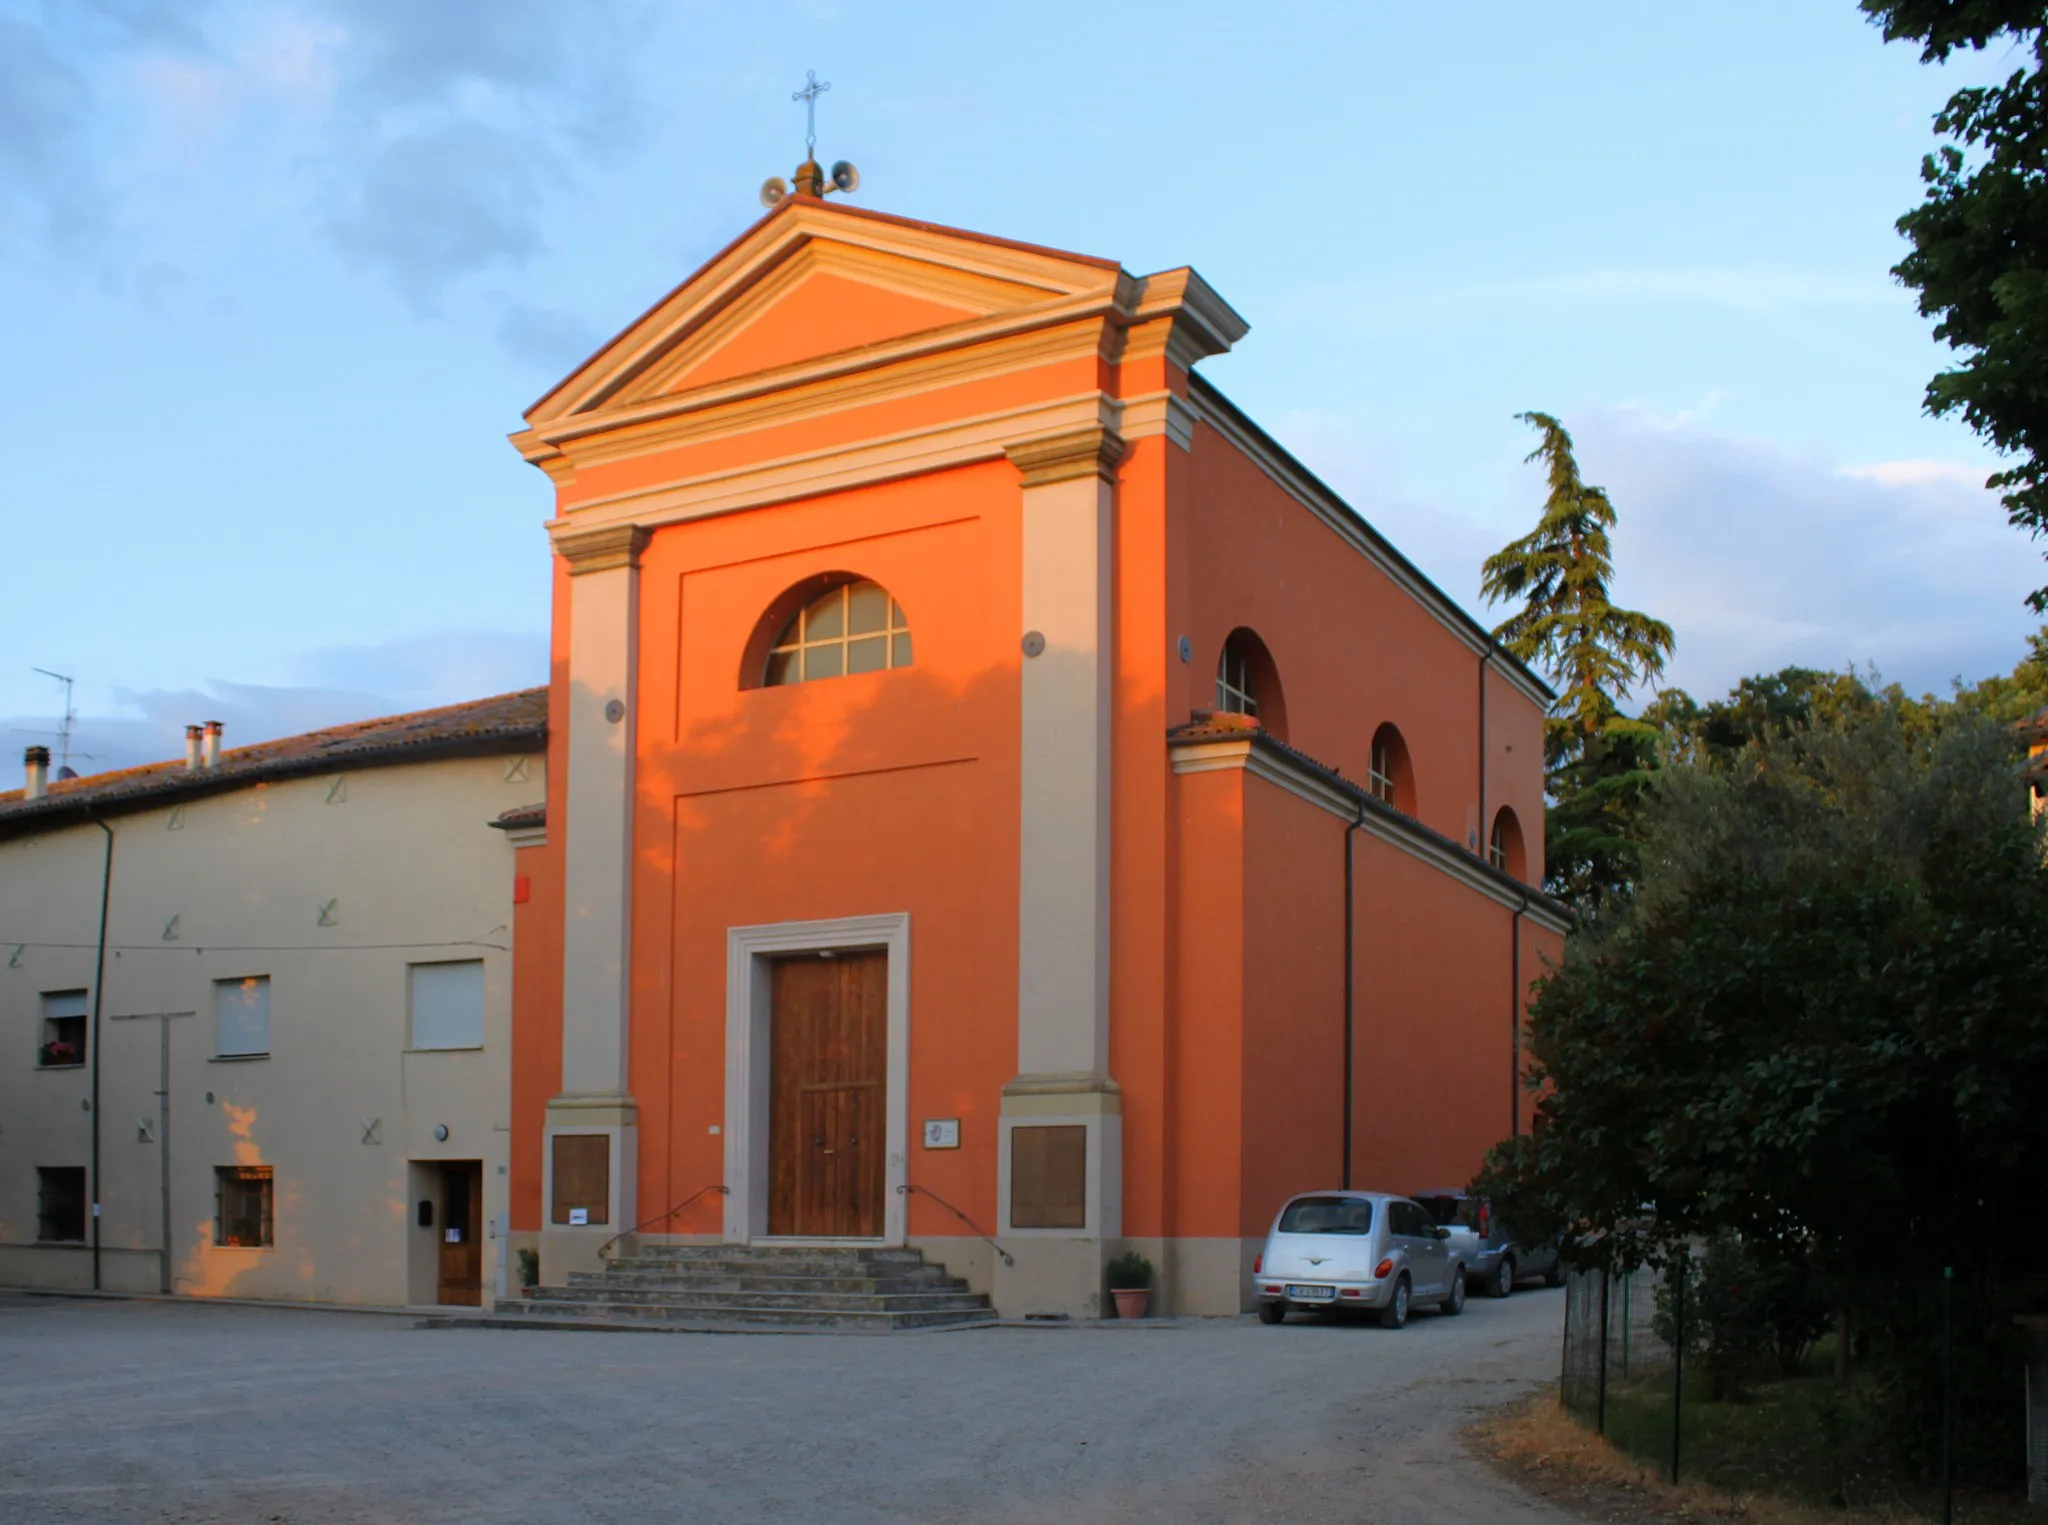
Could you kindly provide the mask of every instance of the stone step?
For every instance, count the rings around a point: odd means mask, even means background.
[[[721,1243],[684,1244],[643,1244],[634,1251],[635,1257],[684,1261],[712,1258],[745,1258],[764,1261],[799,1259],[817,1259],[821,1261],[919,1265],[924,1263],[921,1252],[914,1248],[883,1246],[841,1246],[806,1244],[765,1244],[745,1245]]]
[[[917,1328],[986,1321],[995,1317],[986,1299],[911,1248],[795,1245],[744,1246],[708,1244],[646,1247],[597,1271],[571,1272],[567,1285],[537,1288],[533,1297],[501,1301],[496,1312],[511,1319],[581,1321],[595,1326],[618,1321],[688,1325],[880,1329]]]
[[[623,1267],[662,1268],[689,1271],[718,1266],[742,1266],[781,1274],[805,1269],[862,1274],[913,1274],[938,1268],[913,1256],[887,1258],[822,1252],[802,1254],[761,1255],[736,1247],[687,1256],[652,1253],[646,1250],[610,1255],[604,1263]]]
[[[635,1271],[711,1271],[723,1267],[783,1275],[913,1275],[939,1269],[912,1255],[884,1259],[878,1255],[822,1255],[813,1251],[804,1255],[753,1255],[744,1249],[724,1249],[708,1255],[654,1255],[643,1249],[630,1254],[616,1252],[605,1264]]]
[[[563,1302],[601,1302],[682,1307],[712,1306],[893,1312],[926,1309],[970,1310],[986,1306],[986,1299],[963,1290],[873,1294],[852,1293],[703,1291],[686,1288],[647,1288],[587,1285],[536,1289],[541,1299]]]
[[[673,1267],[655,1269],[634,1267],[595,1272],[581,1271],[569,1273],[568,1286],[616,1285],[704,1290],[725,1288],[736,1291],[909,1292],[962,1289],[966,1284],[931,1267],[926,1274],[855,1275],[819,1274],[768,1274],[749,1269],[714,1268],[680,1271]]]
[[[879,1311],[820,1309],[813,1307],[763,1309],[722,1304],[679,1306],[659,1304],[572,1300],[545,1297],[500,1300],[493,1312],[506,1318],[582,1322],[611,1322],[767,1328],[834,1328],[850,1330],[898,1330],[939,1327],[993,1321],[994,1313],[986,1307]]]
[[[769,1256],[784,1254],[826,1254],[844,1256],[867,1256],[919,1260],[923,1253],[914,1246],[888,1244],[869,1240],[763,1239],[745,1243],[712,1239],[678,1242],[659,1242],[650,1234],[647,1252],[682,1256],[739,1252]]]

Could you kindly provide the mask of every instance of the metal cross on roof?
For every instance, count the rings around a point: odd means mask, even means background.
[[[806,139],[807,151],[814,157],[815,143],[815,105],[817,96],[831,88],[830,82],[822,82],[817,79],[816,70],[807,70],[807,87],[792,94],[792,101],[803,101],[807,108],[807,128]]]

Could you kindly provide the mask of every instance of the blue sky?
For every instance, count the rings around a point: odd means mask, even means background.
[[[1940,71],[1880,39],[1848,0],[1676,5],[1091,4],[645,3],[641,0],[0,0],[0,222],[8,660],[0,663],[0,725],[49,726],[60,692],[32,666],[76,674],[84,770],[176,753],[186,721],[224,718],[231,743],[544,680],[548,486],[503,440],[555,379],[758,216],[755,187],[801,158],[804,69],[832,82],[820,105],[820,153],[861,165],[861,205],[1117,258],[1135,272],[1193,263],[1253,325],[1246,340],[1204,370],[1477,613],[1478,561],[1532,522],[1542,494],[1518,410],[1558,413],[1621,511],[1618,595],[1677,627],[1671,679],[1702,696],[1784,663],[1869,663],[1918,690],[2011,667],[2033,625],[2021,599],[2048,571],[1979,485],[1994,462],[1961,425],[1922,416],[1921,389],[1945,355],[1889,272],[1940,101],[2012,60],[1969,58]]]

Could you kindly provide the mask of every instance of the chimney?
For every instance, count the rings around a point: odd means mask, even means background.
[[[202,748],[201,761],[202,767],[209,769],[216,767],[220,759],[220,748],[223,724],[215,719],[204,723],[202,735]]]
[[[201,767],[202,727],[197,724],[191,724],[186,727],[186,752],[185,765],[188,772],[197,770]]]
[[[26,775],[24,798],[30,800],[43,798],[47,794],[50,753],[46,746],[34,745],[27,748],[24,755]]]

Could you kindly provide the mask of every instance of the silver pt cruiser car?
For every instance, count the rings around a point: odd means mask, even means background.
[[[1329,1191],[1295,1195],[1281,1208],[1252,1272],[1259,1317],[1264,1324],[1279,1324],[1290,1310],[1371,1309],[1385,1328],[1402,1328],[1413,1306],[1433,1305],[1449,1316],[1463,1312],[1467,1270],[1447,1231],[1434,1224],[1423,1208],[1409,1199],[1377,1192]]]

